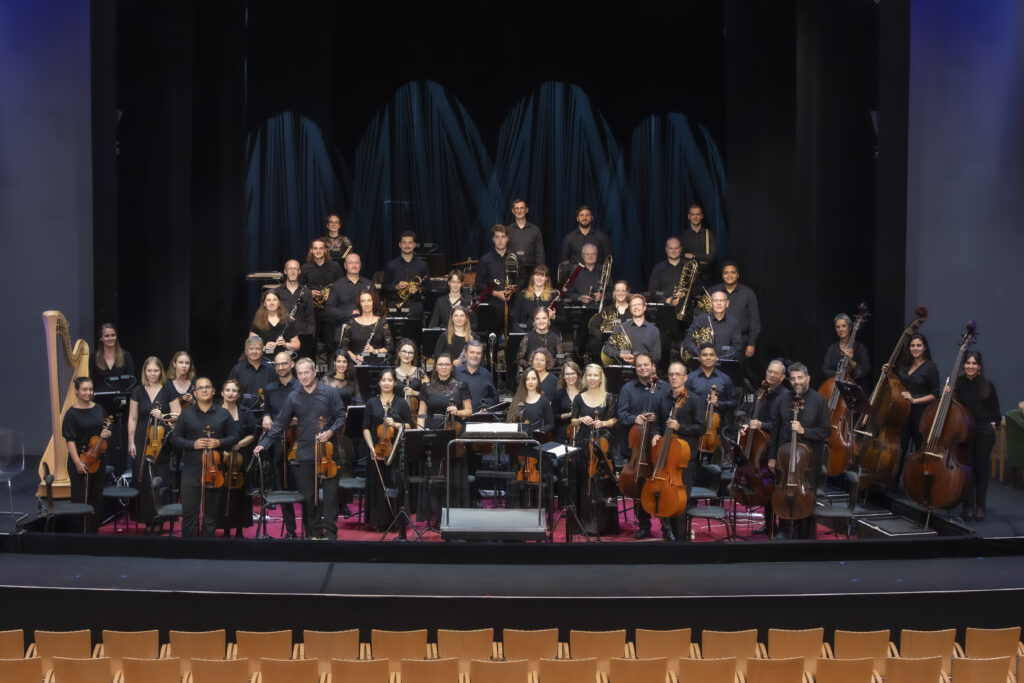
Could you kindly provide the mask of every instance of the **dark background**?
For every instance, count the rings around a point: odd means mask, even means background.
[[[758,363],[779,355],[805,361],[816,375],[835,315],[866,301],[875,315],[863,333],[878,367],[918,302],[933,309],[933,347],[943,375],[962,319],[978,318],[988,373],[1001,385],[1005,410],[1022,378],[1010,346],[1021,330],[1013,308],[1022,203],[1021,82],[1022,12],[1011,0],[978,5],[964,0],[803,1],[521,5],[499,11],[482,2],[426,6],[412,3],[92,2],[89,18],[71,0],[46,0],[26,7],[4,7],[3,97],[5,137],[0,192],[6,277],[35,284],[18,298],[16,328],[25,332],[4,345],[27,360],[14,374],[19,386],[43,375],[38,314],[48,307],[68,311],[74,334],[95,343],[95,324],[113,320],[137,360],[188,348],[201,371],[220,381],[237,355],[252,313],[253,288],[242,280],[251,259],[253,214],[264,236],[299,245],[319,231],[322,211],[311,210],[287,224],[261,219],[246,191],[254,133],[285,111],[307,118],[322,136],[326,171],[318,201],[347,215],[359,197],[349,196],[357,151],[369,124],[405,83],[435,82],[466,111],[493,159],[507,112],[552,80],[580,87],[628,162],[631,137],[650,116],[684,115],[693,131],[704,130],[722,158],[728,183],[715,188],[725,202],[706,210],[746,282],[757,290],[765,323]],[[614,244],[638,250],[621,272],[641,287],[673,228],[671,212],[648,225],[615,220],[606,211]],[[573,225],[571,213],[554,210],[604,198],[570,196],[531,201],[531,215],[555,245]],[[42,450],[44,389],[3,400]],[[364,271],[376,270],[394,251],[392,235],[373,235],[378,225],[352,225],[356,245],[365,238]],[[442,226],[436,240],[484,241],[461,226]],[[41,279],[34,253],[51,241],[54,271]],[[686,187],[671,189],[677,206],[694,194]],[[290,250],[260,269],[279,269]],[[476,216],[486,225],[505,216]]]

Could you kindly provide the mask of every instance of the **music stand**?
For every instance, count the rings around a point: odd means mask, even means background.
[[[416,477],[407,476],[407,483],[421,483],[425,486],[426,498],[429,503],[434,476],[431,472],[435,448],[438,443],[447,443],[456,437],[454,429],[441,429],[435,430],[421,429],[405,430],[405,448],[403,452],[403,466],[411,461],[423,461],[425,475]],[[440,533],[439,528],[429,527],[423,532],[430,531]],[[417,535],[422,539],[422,534],[417,531]]]
[[[437,342],[441,335],[446,333],[446,328],[422,328],[420,347],[420,358],[433,357]]]
[[[835,383],[839,390],[841,396],[851,412],[855,414],[859,414],[874,415],[874,409],[871,405],[870,400],[863,391],[859,385],[853,382],[838,379]]]
[[[394,366],[390,365],[383,365],[379,366],[369,365],[355,365],[356,380],[360,391],[360,395],[367,398],[375,395],[381,374],[386,370],[394,370]]]
[[[603,368],[606,380],[606,390],[611,393],[618,394],[624,385],[636,377],[634,365],[610,365]]]
[[[407,529],[412,529],[418,540],[423,541],[423,535],[414,525],[407,509],[409,497],[409,478],[407,468],[407,454],[412,448],[417,455],[423,453],[423,430],[416,429],[402,431],[402,441],[399,452],[399,488],[401,492],[401,503],[391,522],[380,539],[385,540],[388,534],[397,529],[400,535],[392,540],[401,541],[408,540],[406,535]]]
[[[561,308],[563,315],[562,320],[568,324],[564,327],[559,323],[560,329],[571,328],[571,337],[575,354],[578,358],[583,355],[580,347],[582,342],[585,349],[585,339],[589,333],[589,319],[598,312],[595,307],[578,304],[566,304]]]
[[[421,320],[410,317],[407,314],[403,317],[388,317],[388,323],[391,327],[393,338],[396,340],[403,338],[407,338],[413,341],[419,346],[422,336],[423,325]],[[406,307],[402,308],[403,312],[407,311],[408,307],[408,301]]]
[[[585,529],[577,513],[575,502],[575,475],[571,457],[582,449],[555,442],[548,442],[541,445],[541,453],[545,454],[554,459],[560,465],[560,486],[563,503],[558,514],[550,525],[550,534],[553,541],[555,529],[560,521],[565,520],[566,538],[566,543],[572,543],[574,534],[578,532],[588,542],[593,540],[590,535]]]
[[[497,310],[490,303],[482,302],[477,308],[473,315],[476,317],[476,329],[498,331],[500,334],[501,326],[499,323]]]
[[[518,368],[517,363],[518,353],[526,334],[521,332],[510,332],[507,336],[505,346],[506,382],[506,386],[515,386],[515,382],[508,382],[509,379],[516,376]]]

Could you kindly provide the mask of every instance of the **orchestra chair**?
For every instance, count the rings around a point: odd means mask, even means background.
[[[15,511],[12,482],[14,478],[21,474],[25,468],[25,457],[23,439],[21,432],[6,428],[0,428],[0,483],[6,483],[8,488],[10,511],[0,511],[0,515],[10,515],[11,519],[12,530],[16,531],[20,522],[25,518],[27,514]]]
[[[787,659],[801,656],[804,660],[804,670],[814,677],[816,670],[816,664],[819,657],[831,657],[831,651],[828,645],[823,642],[824,630],[821,626],[817,628],[796,630],[770,628],[768,634],[767,653],[769,659]]]
[[[169,641],[165,646],[162,653],[162,658],[175,657],[180,659],[181,671],[183,676],[191,670],[191,660],[196,659],[234,659],[230,655],[226,640],[226,631],[222,629],[198,632],[169,630]]]
[[[40,516],[45,519],[44,531],[49,532],[54,530],[57,518],[83,515],[83,527],[85,523],[85,515],[94,514],[94,508],[91,504],[73,502],[66,500],[53,500],[52,489],[54,477],[50,470],[48,464],[44,460],[41,464],[44,471],[45,497],[36,496],[40,504]]]
[[[963,655],[969,658],[980,658],[1011,657],[1008,670],[1012,672],[1016,671],[1018,658],[1024,654],[1024,644],[1020,643],[1021,627],[1014,627],[993,629],[968,627],[965,632]],[[953,666],[957,665],[954,660]]]
[[[250,674],[254,674],[259,671],[261,658],[280,660],[292,659],[293,655],[292,634],[291,629],[268,632],[236,631],[230,658],[235,659],[249,659]]]
[[[609,660],[615,657],[633,659],[632,649],[626,641],[626,629],[603,631],[589,631],[572,629],[570,633],[568,659],[596,659],[598,672],[608,675]]]
[[[801,656],[771,659],[750,658],[746,664],[746,683],[814,683],[813,677],[804,671],[805,659]]]
[[[182,679],[184,683],[250,683],[249,664],[246,659],[215,659],[195,658],[190,661],[191,673]]]
[[[643,659],[665,658],[667,662],[667,670],[678,675],[679,659],[699,656],[699,652],[695,653],[695,648],[691,640],[691,628],[668,630],[654,630],[637,628],[635,634],[633,652],[635,658]]]
[[[498,659],[493,627],[488,629],[465,630],[438,629],[436,639],[436,656],[443,658],[454,658],[458,660],[460,673],[468,674],[470,670],[470,664],[472,660]]]
[[[672,683],[672,676],[668,673],[667,658],[656,658],[642,659],[614,658],[608,660],[608,667],[607,678],[610,683]]]
[[[266,520],[268,508],[287,504],[303,506],[305,500],[302,494],[297,491],[283,490],[272,490],[266,492],[261,501],[260,520]],[[305,537],[305,532],[304,525],[300,522],[303,518],[304,513],[301,509],[296,515],[297,521],[297,532],[301,537]],[[285,526],[282,514],[280,537],[285,537]],[[267,533],[266,526],[266,522],[261,522],[264,526],[263,533]]]
[[[113,484],[104,487],[101,494],[103,498],[113,500],[117,506],[113,521],[114,525],[113,530],[116,534],[119,519],[123,518],[125,522],[125,533],[127,533],[130,520],[129,506],[133,505],[140,493],[138,489],[131,486],[120,486],[122,479],[114,476],[114,466],[106,465],[105,470],[106,476]],[[135,525],[136,533],[138,530],[138,522],[136,518]]]
[[[53,668],[53,658],[58,657],[80,659],[90,658],[92,650],[91,635],[90,630],[66,631],[49,631],[35,630],[34,635],[34,643],[29,646],[26,656],[32,657],[37,656],[41,658],[44,670],[47,675]]]
[[[387,659],[372,660],[334,659],[329,662],[332,681],[340,683],[388,683],[391,679],[390,663]]]
[[[901,629],[900,634],[900,640],[898,653],[900,658],[927,658],[937,656],[942,657],[942,677],[948,677],[953,657],[964,654],[955,641],[956,629],[931,630],[927,631],[908,629]],[[890,664],[887,659],[886,668]]]
[[[159,476],[150,476],[150,480],[151,484],[150,488],[155,512],[151,521],[154,524],[159,524],[162,530],[163,521],[170,521],[169,535],[173,535],[174,531],[174,523],[183,516],[183,509],[181,503],[175,503],[161,504],[161,496],[167,488],[164,483],[163,478]]]
[[[1008,656],[985,658],[967,657],[953,659],[952,670],[952,680],[958,683],[1015,683],[1014,675],[1016,658]]]
[[[719,496],[715,489],[720,486],[721,478],[721,468],[716,465],[707,465],[704,469],[713,473],[715,477],[715,486],[711,488],[700,487],[696,486],[692,487],[689,499],[694,504],[687,507],[685,511],[685,528],[684,533],[691,538],[693,534],[693,520],[702,518],[706,522],[709,533],[712,521],[721,522],[724,527],[726,534],[724,538],[718,540],[732,540],[736,538],[734,529],[730,522],[730,516],[725,506],[725,500]]]
[[[374,659],[390,659],[390,670],[394,673],[401,673],[402,660],[423,659],[432,658],[433,650],[427,641],[427,629],[400,631],[394,631],[374,629],[371,631],[370,656]]]
[[[121,679],[113,678],[121,683],[179,683],[182,678],[180,671],[180,661],[176,658],[159,659],[155,658],[143,658],[125,657],[121,662]]]
[[[702,683],[742,683],[743,677],[738,671],[738,667],[745,666],[745,662],[741,665],[735,657],[727,657],[723,658],[680,658],[677,679],[680,683],[687,683],[691,681],[698,681]]]
[[[815,505],[814,514],[816,520],[824,519],[831,520],[845,520],[846,527],[845,534],[846,538],[850,539],[853,520],[857,505],[859,493],[859,473],[849,470],[845,474],[847,481],[848,500],[845,506],[833,505],[830,498],[827,505]],[[839,531],[833,531],[838,537]]]
[[[754,658],[764,658],[766,654],[764,645],[757,642],[757,629],[738,631],[712,631],[706,630],[702,632],[700,649],[698,653],[702,658],[711,659],[733,658],[735,662],[736,672],[745,675],[747,659]]]
[[[529,671],[535,675],[539,669],[539,660],[544,659],[556,659],[560,654],[561,649],[558,639],[558,632],[556,628],[536,630],[522,630],[505,628],[502,633],[501,654],[504,659],[509,660],[527,659]]]
[[[42,661],[39,657],[27,658],[0,658],[0,681],[7,683],[41,683],[44,674]]]
[[[353,500],[357,503],[356,521],[360,524],[364,522],[364,503],[366,491],[366,477],[352,477],[338,480],[339,496],[339,506],[346,517],[351,514],[348,510],[346,501]]]
[[[474,660],[470,662],[469,683],[526,683],[531,679],[527,660],[508,660],[502,661]]]
[[[18,659],[26,657],[26,649],[24,641],[24,633],[22,629],[15,629],[13,630],[0,631],[0,659]]]
[[[882,679],[875,670],[875,660],[871,657],[844,659],[818,658],[816,669],[816,683],[882,683]]]
[[[539,660],[538,671],[538,683],[596,683],[600,682],[596,659],[545,659]]]
[[[319,659],[321,673],[327,673],[331,671],[331,661],[335,659],[348,660],[355,660],[360,658],[360,645],[358,628],[340,631],[325,631],[303,630],[303,643],[297,643],[293,655],[294,659]]]
[[[48,683],[111,683],[110,668],[110,661],[106,658],[72,658],[55,656],[52,661],[53,665],[51,674],[47,679]]]
[[[266,658],[260,658],[258,667],[259,671],[258,678],[259,683],[325,683],[329,678],[329,674],[321,674],[318,660],[308,659],[299,660]]]
[[[103,629],[102,634],[102,642],[97,644],[93,652],[93,657],[107,657],[111,663],[111,676],[115,678],[122,669],[121,661],[127,657],[139,659],[158,659],[160,654],[159,634],[157,630],[137,631],[119,631]]]
[[[401,664],[401,673],[398,679],[401,683],[460,683],[459,659],[454,658],[425,660],[420,659],[404,660]]]
[[[921,657],[887,657],[885,683],[949,683],[949,677],[943,672],[942,667],[946,660],[944,656]]]
[[[890,641],[890,630],[866,631],[854,631],[836,630],[833,635],[833,656],[837,659],[856,659],[868,657],[872,658],[874,662],[874,671],[880,678],[884,678],[885,672],[885,661],[887,656],[898,654],[895,645]]]

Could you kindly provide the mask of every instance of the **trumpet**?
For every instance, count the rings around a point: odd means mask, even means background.
[[[425,278],[422,276],[418,276],[404,286],[397,288],[396,293],[398,297],[396,307],[400,307],[404,305],[409,298],[420,291],[421,284]]]

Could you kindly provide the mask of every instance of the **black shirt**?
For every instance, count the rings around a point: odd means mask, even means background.
[[[855,339],[853,360],[856,364],[857,368],[849,368],[847,372],[847,378],[858,382],[867,377],[871,369],[870,360],[866,346]],[[823,373],[826,378],[836,376],[838,365],[843,356],[841,351],[839,341],[828,346],[823,364]]]
[[[289,290],[286,284],[281,284],[273,290],[278,296],[283,310],[291,316],[293,308],[295,310],[294,317],[295,328],[298,334],[313,334],[315,327],[314,306],[309,286],[300,286],[294,293]],[[299,301],[296,307],[296,300]]]
[[[756,346],[761,329],[761,324],[757,298],[752,289],[738,282],[733,292],[729,293],[723,282],[710,287],[709,293],[713,294],[718,291],[726,292],[729,302],[727,313],[738,321],[743,340],[748,345]]]
[[[678,286],[682,271],[684,260],[680,259],[676,265],[672,265],[666,260],[655,265],[650,275],[648,291],[652,300],[663,301],[671,296]]]
[[[123,356],[123,364],[118,365],[116,364],[111,368],[107,368],[98,364],[95,353],[92,355],[90,372],[93,380],[96,391],[106,391],[115,389],[105,382],[106,378],[117,376],[128,376],[135,377],[135,366],[131,355],[127,350],[122,350]]]
[[[992,423],[1000,424],[1002,416],[995,386],[985,378],[979,377],[973,380],[968,379],[964,374],[956,379],[954,387],[954,392],[957,399],[968,411],[975,420],[975,427],[976,431],[992,432]]]
[[[486,288],[496,280],[498,284],[494,286],[494,291],[504,291],[506,279],[505,260],[509,253],[508,249],[503,255],[492,249],[482,256],[476,266],[476,290],[478,294],[482,293]]]
[[[330,285],[340,278],[343,273],[341,266],[334,260],[327,258],[323,265],[317,265],[314,260],[301,265],[300,283],[305,284],[311,289],[321,290],[324,286]]]
[[[255,369],[247,358],[236,364],[229,373],[229,379],[236,379],[239,383],[242,395],[259,396],[259,389],[264,389],[264,399],[266,399],[266,390],[269,385],[277,380],[277,376],[273,366],[261,361]]]
[[[471,399],[471,404],[474,411],[478,411],[482,408],[497,404],[498,396],[491,374],[487,369],[481,366],[473,373],[469,372],[466,365],[455,368],[454,373],[457,380],[465,384],[469,390]]]
[[[381,289],[390,299],[396,295],[397,284],[402,281],[411,282],[418,277],[429,278],[429,270],[425,261],[415,257],[407,263],[401,255],[388,261],[385,266]],[[419,292],[411,296],[409,300],[414,300],[422,298],[422,288]]]
[[[282,385],[280,379],[276,379],[265,387],[266,399],[265,414],[275,419],[283,407],[285,400],[289,394],[297,390],[301,386],[296,377],[293,375],[287,385]]]
[[[333,283],[331,291],[325,305],[323,317],[338,322],[346,322],[356,315],[355,311],[358,307],[358,297],[360,292],[373,289],[373,284],[369,279],[360,276],[354,284],[347,276],[342,276]]]
[[[266,449],[280,438],[285,427],[289,425],[293,417],[298,417],[298,433],[296,441],[296,460],[300,462],[311,462],[315,460],[315,437],[319,432],[330,430],[337,434],[345,424],[345,408],[336,390],[317,381],[312,393],[301,386],[288,394],[280,411],[275,417],[273,426],[259,442]],[[324,417],[324,427],[320,427],[319,417]]]
[[[588,270],[586,267],[582,268],[574,281],[570,291],[572,300],[578,301],[581,296],[588,294],[592,296],[599,292],[601,281],[602,268],[596,265],[592,270]]]
[[[508,238],[508,250],[517,256],[521,266],[533,266],[545,263],[545,254],[542,235],[539,227],[527,221],[523,228],[519,228],[515,221],[506,227]]]
[[[207,426],[211,427],[209,438],[220,439],[219,450],[229,450],[240,440],[238,424],[227,410],[217,404],[211,404],[208,410],[204,411],[196,404],[182,412],[170,436],[171,444],[184,452],[184,466],[198,466],[201,462],[202,451],[194,448],[194,444],[197,439],[208,437],[204,430]]]
[[[88,443],[93,436],[99,436],[104,427],[104,421],[106,417],[106,411],[100,404],[94,403],[92,407],[86,409],[71,407],[65,414],[62,424],[62,436],[65,440],[75,444],[79,457],[88,447]]]
[[[694,336],[700,328],[711,327],[711,339],[719,358],[729,359],[736,358],[742,343],[742,337],[739,321],[726,312],[721,320],[715,317],[713,313],[707,313],[695,317],[688,330],[684,346],[693,356],[698,356],[699,351]]]
[[[603,262],[606,257],[612,254],[612,250],[609,238],[605,233],[593,227],[585,235],[578,226],[573,231],[566,235],[563,240],[561,254],[561,261],[568,261],[573,264],[582,263],[582,249],[585,244],[592,243],[598,248],[598,263]]]
[[[717,252],[715,235],[703,226],[698,232],[694,232],[691,227],[687,227],[680,236],[680,240],[683,254],[693,254],[694,259],[704,264],[709,264],[715,261]]]

